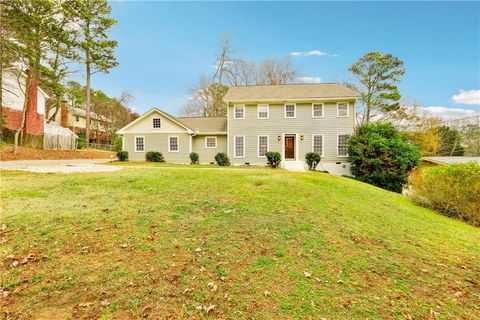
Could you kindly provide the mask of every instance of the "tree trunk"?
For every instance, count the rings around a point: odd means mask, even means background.
[[[0,34],[0,141],[3,141],[3,130],[4,126],[3,121],[4,121],[3,116],[3,72],[4,56],[3,33],[3,29],[4,28],[0,27],[0,32],[3,34]],[[3,3],[0,3],[0,16],[3,16],[2,12],[3,10]]]
[[[86,126],[85,130],[86,148],[90,147],[89,146],[90,130],[90,75],[91,77],[90,71],[91,73],[90,66],[90,61],[89,50],[87,50],[86,53]]]
[[[15,133],[14,139],[14,143],[13,154],[16,155],[18,150],[19,140],[20,137],[23,132],[25,126],[26,116],[26,112],[28,107],[29,101],[29,90],[31,86],[32,82],[32,75],[31,71],[28,71],[27,76],[27,78],[25,90],[25,96],[24,103],[22,111],[22,118],[20,126]]]
[[[0,61],[0,141],[3,141],[3,130],[4,126],[3,121],[4,121],[3,116],[3,62],[4,61]],[[0,57],[3,60],[3,46],[4,45],[0,44]],[[1,9],[1,4],[0,7]]]

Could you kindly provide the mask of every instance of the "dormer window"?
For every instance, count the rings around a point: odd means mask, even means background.
[[[154,129],[158,129],[161,128],[161,118],[153,118],[152,121],[152,126]]]
[[[296,105],[294,104],[285,104],[285,118],[295,118],[296,116]]]

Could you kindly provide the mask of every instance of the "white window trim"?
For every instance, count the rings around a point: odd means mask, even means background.
[[[324,103],[312,103],[312,118],[324,118],[325,113],[324,108]],[[314,105],[321,105],[322,107],[322,116],[315,116],[314,107]]]
[[[296,103],[285,103],[284,106],[284,118],[289,119],[297,118],[296,117]],[[292,117],[287,117],[287,113],[286,106],[288,105],[293,105],[294,107],[294,116]]]
[[[245,105],[234,105],[233,110],[234,119],[245,119]],[[243,117],[241,118],[237,118],[236,115],[236,109],[237,107],[241,107],[243,110]]]
[[[257,119],[261,119],[261,120],[265,119],[269,119],[269,104],[257,104]],[[267,108],[267,117],[263,118],[259,116],[260,110],[259,112],[259,107],[262,106],[266,106]]]
[[[213,149],[217,148],[217,136],[206,136],[205,139],[205,148]],[[207,144],[207,139],[209,138],[214,138],[215,140],[215,146],[213,147],[209,147]]]
[[[265,156],[260,156],[260,152],[259,145],[260,147],[259,143],[260,137],[267,137],[267,151],[265,152],[269,152],[269,135],[258,135],[257,138],[257,158],[266,158],[266,154]]]
[[[180,148],[180,141],[179,136],[168,136],[167,145],[168,143],[168,152],[179,152]],[[170,142],[170,138],[177,138],[177,150],[171,150],[170,147],[171,147]]]
[[[145,152],[146,149],[145,136],[135,136],[134,139],[134,151],[137,152]],[[137,138],[143,138],[143,140],[144,150],[139,151],[138,149],[137,151]]]
[[[341,118],[349,117],[349,102],[337,102],[337,117],[343,117]],[[344,104],[346,103],[347,105],[347,115],[343,116],[339,115],[339,104]]]
[[[338,158],[347,158],[348,156],[348,149],[347,151],[347,155],[339,155],[338,150],[339,152],[339,136],[342,135],[351,135],[347,133],[340,133],[342,134],[337,134],[337,140],[336,149],[336,153]]]
[[[158,117],[153,117],[152,120],[152,128],[153,130],[157,130],[162,129],[162,118]],[[155,128],[154,125],[154,119],[160,119],[160,126],[159,128]]]
[[[320,155],[322,158],[324,155],[324,146],[325,148],[324,140],[324,136],[325,138],[324,134],[312,134],[312,152],[316,152],[314,150],[314,137],[317,136],[321,136],[322,138],[322,151]],[[338,144],[337,146],[337,153],[338,151]]]
[[[246,140],[244,135],[237,135],[235,136],[234,137],[234,158],[245,158],[246,152]],[[243,156],[237,156],[236,153],[236,138],[238,137],[243,137]]]

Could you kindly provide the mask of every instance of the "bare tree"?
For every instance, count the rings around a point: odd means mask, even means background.
[[[229,86],[248,85],[266,85],[285,84],[293,82],[297,77],[299,72],[288,59],[282,60],[270,59],[264,60],[258,64],[256,62],[234,57],[235,50],[232,48],[230,35],[226,34],[221,41],[220,49],[215,61],[216,65],[216,70],[213,76],[201,76],[190,91],[191,97],[187,104],[183,107],[180,113],[185,116],[197,116],[210,117],[225,116],[227,111],[226,105],[223,98],[227,91]]]
[[[231,44],[231,34],[226,33],[221,40],[221,44],[220,49],[215,61],[216,69],[215,73],[213,76],[213,82],[222,83],[224,73],[229,64],[231,63],[232,59],[233,50]]]
[[[226,83],[230,86],[248,85],[259,84],[259,76],[257,67],[256,63],[252,61],[248,61],[241,59],[233,59],[224,70]]]
[[[228,88],[228,87],[220,83],[213,83],[208,76],[201,76],[198,80],[196,85],[191,90],[191,97],[189,101],[182,109],[180,113],[184,116],[192,116],[213,117],[226,116],[226,106],[223,98]]]
[[[273,59],[269,59],[262,61],[262,62],[259,68],[259,73],[260,75],[259,80],[259,84],[270,85],[287,84],[292,82],[298,77],[299,71],[293,67],[291,61],[287,59],[280,61]]]

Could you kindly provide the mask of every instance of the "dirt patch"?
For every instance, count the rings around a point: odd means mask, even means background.
[[[87,150],[65,151],[57,150],[46,150],[28,147],[24,147],[20,146],[16,155],[13,154],[13,145],[4,145],[0,147],[0,160],[4,161],[19,160],[37,160],[78,159],[105,159],[110,158],[111,155],[115,156],[115,153],[110,151],[96,150],[89,149]]]

